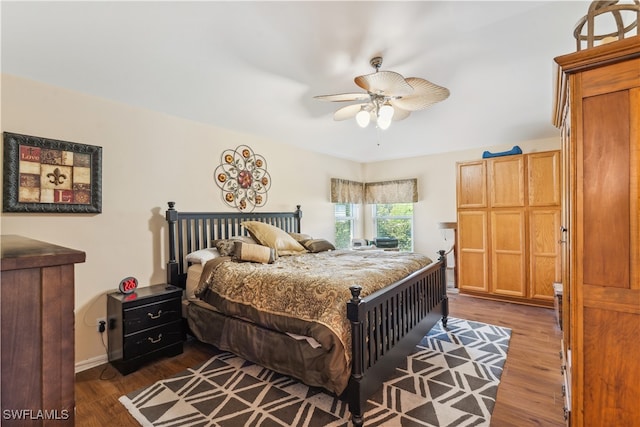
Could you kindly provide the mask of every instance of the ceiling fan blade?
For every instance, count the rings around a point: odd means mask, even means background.
[[[389,71],[378,71],[378,72],[366,75],[356,77],[354,80],[357,85],[369,92],[387,96],[403,96],[408,95],[414,92],[413,87],[405,80],[403,76],[395,72]]]
[[[412,77],[406,79],[407,83],[411,85],[415,90],[412,94],[393,100],[393,105],[405,110],[414,111],[426,108],[449,97],[450,93],[448,89],[437,85],[424,79]]]
[[[392,100],[391,103],[394,108],[394,113],[392,117],[392,121],[398,121],[403,120],[410,116],[411,112],[407,110],[400,108],[397,106],[395,104]]]
[[[314,96],[315,99],[326,101],[336,102],[359,101],[368,101],[370,98],[369,94],[365,93],[341,93],[343,94],[324,95]]]
[[[340,121],[352,118],[360,111],[363,106],[367,106],[367,103],[360,104],[354,104],[343,107],[337,110],[334,114],[334,120]]]

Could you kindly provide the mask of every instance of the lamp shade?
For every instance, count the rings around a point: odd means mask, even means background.
[[[455,222],[441,222],[439,223],[438,224],[438,228],[443,229],[457,229],[457,223]]]
[[[378,114],[379,119],[382,119],[390,122],[392,118],[394,113],[394,109],[393,108],[390,104],[386,103],[380,107]]]
[[[370,113],[366,111],[362,108],[356,115],[355,117],[357,122],[360,127],[365,128],[369,124],[371,117],[370,118]]]
[[[384,130],[388,129],[391,123],[391,119],[385,119],[381,117],[379,117],[377,121],[377,124],[379,128]]]

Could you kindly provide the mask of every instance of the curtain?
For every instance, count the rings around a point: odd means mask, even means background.
[[[352,203],[361,204],[364,200],[364,184],[359,182],[352,181],[341,179],[331,178],[331,203]]]
[[[401,203],[414,203],[418,201],[417,179],[412,179],[398,180],[370,183],[364,183],[365,193],[365,203],[370,204]]]

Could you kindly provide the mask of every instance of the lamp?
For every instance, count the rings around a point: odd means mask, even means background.
[[[371,119],[371,114],[363,108],[356,114],[355,118],[357,122],[360,127],[365,128],[369,123]]]
[[[377,126],[384,130],[388,129],[391,123],[392,118],[394,114],[394,109],[387,101],[378,107],[377,120]]]
[[[454,263],[453,272],[453,288],[459,288],[459,283],[457,259],[457,222],[441,222],[437,224],[439,229],[443,230],[443,235],[447,232],[444,230],[453,230],[454,237],[454,241],[451,247],[445,254],[445,256],[452,252],[453,252]],[[451,269],[451,267],[447,267],[447,269]],[[446,235],[445,238],[446,241]]]
[[[394,113],[394,108],[388,101],[381,104],[379,100],[374,100],[376,113],[375,115],[375,119],[377,127],[384,130],[388,129],[391,123]],[[372,114],[363,105],[355,117],[356,121],[361,128],[367,127],[371,120]]]
[[[378,118],[387,121],[391,121],[392,118],[394,114],[394,110],[392,106],[387,102],[384,103],[384,104],[380,106],[378,113]]]
[[[377,122],[376,122],[378,127],[381,129],[385,130],[388,129],[391,123],[391,120],[389,119],[384,119],[380,117],[378,117]]]

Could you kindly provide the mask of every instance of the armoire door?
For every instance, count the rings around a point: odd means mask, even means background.
[[[560,255],[561,245],[561,235],[560,212],[559,208],[551,209],[529,209],[529,216],[529,297],[540,300],[553,302],[554,296],[553,283],[561,281],[561,259]]]
[[[470,209],[487,208],[487,192],[486,169],[486,162],[482,161],[469,162],[458,164],[457,169],[457,207],[460,208]]]
[[[463,289],[487,292],[489,291],[489,262],[488,233],[487,227],[488,225],[487,211],[458,211],[458,231],[457,235],[458,239],[458,263],[459,287]]]
[[[502,209],[491,211],[491,276],[492,292],[496,294],[520,297],[526,297],[526,272],[525,215],[524,209]]]
[[[487,165],[489,177],[489,183],[490,205],[492,208],[505,207],[525,207],[525,193],[524,156],[510,156],[500,157],[488,160]]]
[[[575,241],[576,250],[575,293],[572,297],[577,304],[572,336],[576,343],[573,353],[577,358],[573,366],[577,387],[574,395],[576,402],[572,417],[578,426],[633,426],[640,422],[640,298],[640,93],[640,57],[631,60],[586,71],[581,74],[577,92],[580,99],[574,101],[578,106],[578,139],[575,158],[576,190],[575,216],[576,220]]]
[[[560,155],[560,151],[547,151],[549,152],[532,153],[527,156],[527,165],[528,207],[555,206],[560,207],[561,193],[560,180],[561,182]]]

